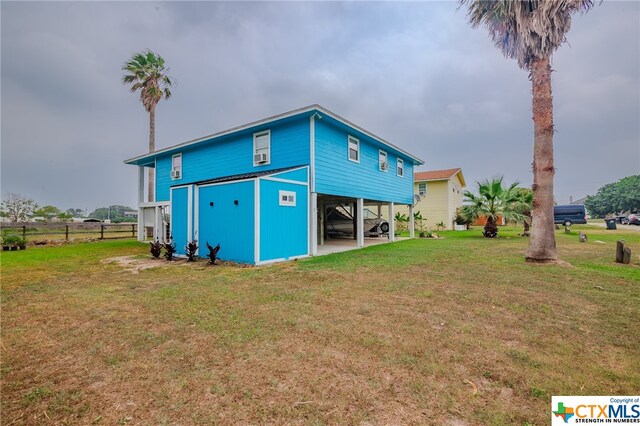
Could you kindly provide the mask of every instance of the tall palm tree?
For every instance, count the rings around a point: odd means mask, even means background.
[[[478,182],[478,196],[469,191],[464,192],[465,199],[464,200],[465,204],[461,210],[461,214],[468,222],[474,222],[480,217],[486,218],[483,235],[488,238],[495,238],[498,233],[498,229],[497,222],[500,216],[508,220],[519,222],[524,220],[521,204],[523,200],[518,187],[518,182],[514,182],[511,186],[503,187],[503,177]]]
[[[172,79],[166,74],[169,68],[165,68],[165,61],[161,56],[149,50],[134,54],[131,59],[122,66],[122,70],[126,72],[122,79],[123,84],[131,84],[130,90],[133,93],[140,90],[140,99],[145,109],[149,114],[149,152],[155,151],[155,112],[158,102],[163,98],[167,99],[172,95],[170,90],[172,83]],[[149,167],[148,196],[148,201],[154,201],[154,169]]]
[[[532,231],[526,256],[527,260],[536,261],[552,261],[557,259],[553,217],[554,196],[553,191],[554,164],[553,151],[553,117],[550,60],[553,52],[566,41],[566,34],[570,28],[572,15],[577,12],[587,12],[593,5],[593,0],[460,0],[460,5],[468,5],[468,20],[473,27],[484,26],[488,29],[491,39],[506,57],[516,59],[520,67],[529,71],[533,90],[534,151],[533,168],[533,185],[534,197]]]

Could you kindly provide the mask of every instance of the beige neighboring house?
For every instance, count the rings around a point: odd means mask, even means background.
[[[452,230],[454,226],[453,222],[455,218],[457,209],[462,206],[464,197],[463,193],[466,185],[462,171],[459,167],[454,169],[438,170],[419,172],[414,172],[414,190],[415,198],[414,212],[420,212],[423,218],[427,218],[424,222],[425,228],[436,230],[436,223],[443,222],[446,229]],[[416,223],[416,229],[420,225]],[[406,212],[401,212],[407,214],[408,208]]]

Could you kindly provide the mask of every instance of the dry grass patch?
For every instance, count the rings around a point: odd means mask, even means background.
[[[505,237],[491,242],[478,237],[479,232],[449,233],[439,241],[415,240],[307,260],[256,268],[178,263],[128,273],[119,264],[105,264],[102,260],[126,255],[145,263],[146,246],[131,242],[107,242],[30,250],[2,255],[2,423],[31,424],[486,424],[547,424],[551,394],[630,394],[640,388],[640,277],[638,264],[624,267],[610,263],[615,236],[583,227],[605,244],[578,244],[577,236],[558,234],[561,257],[573,267],[529,265],[522,260],[526,241],[515,236],[516,230],[500,230]],[[640,237],[628,236],[627,241],[640,247]]]

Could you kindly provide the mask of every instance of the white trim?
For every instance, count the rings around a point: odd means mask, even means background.
[[[270,165],[271,159],[271,134],[270,130],[266,130],[253,133],[253,150],[252,154],[253,162],[253,166],[256,167]],[[264,136],[265,134],[268,138],[267,151],[267,160],[264,162],[255,162],[256,148],[256,141],[258,137]]]
[[[405,175],[404,160],[400,158],[397,158],[396,173],[398,177],[404,177]],[[400,168],[402,170],[402,174],[399,173]],[[400,166],[401,164],[401,168]]]
[[[310,167],[308,179],[309,185],[312,191],[315,191],[315,118],[316,114],[315,113],[310,116]],[[321,118],[321,116],[317,115]]]
[[[317,192],[310,192],[309,197],[309,220],[308,224],[309,234],[309,254],[313,256],[317,255]]]
[[[355,136],[347,135],[347,157],[349,161],[357,163],[360,163],[361,154],[360,143],[359,139],[354,137]],[[357,147],[357,160],[352,159],[350,156],[350,149],[351,151],[350,145],[353,140],[356,143]]]
[[[379,153],[378,160],[379,171],[386,172],[384,173],[388,172],[389,166],[389,161],[388,154],[386,151],[382,150],[379,149]],[[384,155],[385,161],[382,163],[380,160],[380,158],[383,153]],[[387,167],[383,169],[382,165],[385,164]]]
[[[182,163],[183,165],[183,157],[181,152],[172,155],[171,158],[170,176],[172,181],[179,180],[181,180],[183,176],[182,169],[183,171]],[[174,159],[177,157],[181,158],[180,159],[180,166],[179,168],[180,176],[176,178],[173,177],[173,172],[176,170],[174,166]]]
[[[254,246],[254,261],[257,265],[260,261],[260,179],[255,177],[254,182]]]
[[[174,222],[173,207],[173,188],[169,187],[170,193],[170,197],[169,206],[170,212],[169,210],[170,220],[170,226],[169,228],[170,232],[171,242],[173,242],[173,226]]]
[[[306,182],[297,181],[285,179],[270,177],[269,178],[267,174],[267,177],[260,177],[260,179],[270,181],[280,182],[282,183],[295,184],[299,185],[308,186],[308,183]]]
[[[187,213],[188,217],[187,218],[187,243],[191,242],[193,239],[192,231],[193,233],[192,213],[193,213],[192,209],[193,195],[193,185],[189,185],[187,195]]]
[[[140,203],[139,206],[141,208],[146,208],[160,206],[167,206],[171,203],[168,201],[162,201],[158,202],[148,202]],[[176,189],[188,186],[189,185],[184,185],[179,187],[175,187]]]
[[[413,160],[417,165],[424,164],[424,161],[419,158],[412,155],[391,143],[360,127],[321,106],[317,104],[316,104],[276,115],[239,126],[182,143],[149,153],[137,156],[124,161],[127,164],[132,164],[140,160],[156,155],[162,154],[184,147],[189,146],[212,139],[249,129],[308,112],[315,111],[326,115],[343,124],[356,130],[365,135]]]
[[[289,261],[298,259],[307,258],[310,256],[308,255],[296,255],[298,256],[293,256],[286,258],[280,258],[269,260],[257,262],[254,264],[257,266],[262,266],[271,264],[285,261]]]
[[[197,240],[199,239],[199,187],[196,185],[194,185],[195,192],[194,199],[194,210],[193,214],[194,218],[194,222],[193,226],[194,230],[194,239]],[[200,244],[198,244],[196,251],[196,255],[200,256]]]

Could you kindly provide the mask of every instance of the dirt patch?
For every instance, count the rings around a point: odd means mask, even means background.
[[[135,256],[119,256],[102,260],[101,263],[106,264],[116,264],[124,269],[122,270],[133,274],[137,274],[141,271],[164,266],[168,266],[168,261],[157,259],[147,258],[143,259]]]

